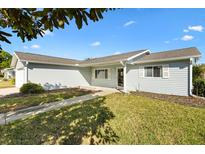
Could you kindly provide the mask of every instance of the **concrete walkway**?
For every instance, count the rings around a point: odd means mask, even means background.
[[[13,87],[11,88],[4,88],[0,89],[0,97],[3,96],[9,95],[12,94],[19,93],[19,88]]]
[[[61,108],[69,105],[78,103],[89,100],[102,96],[104,96],[113,93],[118,92],[117,90],[113,89],[104,89],[103,91],[97,92],[93,94],[90,94],[73,98],[68,99],[66,100],[54,102],[46,104],[35,106],[19,110],[18,110],[14,112],[8,112],[4,114],[0,114],[0,125],[4,125],[6,123],[20,119],[23,119],[28,117],[32,115],[34,115],[45,112],[56,109],[60,109]],[[6,116],[6,120],[5,118]]]

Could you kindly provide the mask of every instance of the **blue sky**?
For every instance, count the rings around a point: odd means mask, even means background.
[[[110,11],[104,14],[104,19],[96,23],[90,22],[88,26],[84,26],[81,30],[78,30],[74,23],[65,29],[63,30],[56,30],[52,33],[48,32],[43,38],[39,37],[38,39],[22,43],[20,39],[16,37],[11,38],[12,43],[11,45],[3,43],[2,45],[3,49],[11,53],[14,51],[21,51],[44,54],[69,58],[82,59],[90,57],[96,57],[132,51],[142,49],[148,49],[152,52],[164,51],[167,50],[195,46],[202,52],[202,57],[200,63],[204,62],[205,58],[205,9],[119,9],[114,11]]]

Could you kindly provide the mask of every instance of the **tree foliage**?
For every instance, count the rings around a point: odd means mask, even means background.
[[[193,81],[200,78],[203,78],[203,73],[205,73],[205,66],[203,64],[199,65],[193,66]]]
[[[3,8],[1,9],[0,10],[0,41],[2,41],[10,44],[11,43],[9,39],[12,35],[4,30],[4,32],[2,29],[8,28],[12,29],[12,32],[16,34],[19,38],[20,37],[23,42],[26,40],[31,41],[29,40],[35,39],[39,36],[43,37],[44,35],[44,31],[48,30],[52,32],[54,28],[60,29],[59,28],[65,29],[63,28],[67,25],[69,25],[74,19],[76,26],[77,24],[78,29],[81,29],[84,24],[88,26],[88,21],[90,20],[94,22],[98,21],[103,18],[103,13],[109,9],[101,8],[93,8],[89,9],[83,8],[77,8],[73,9],[69,8],[68,9],[48,8],[39,9],[33,8],[27,8],[23,9],[17,8],[9,9]]]
[[[9,68],[10,66],[11,61],[12,57],[8,52],[1,50],[0,55],[0,61],[1,59],[0,64],[0,69]]]

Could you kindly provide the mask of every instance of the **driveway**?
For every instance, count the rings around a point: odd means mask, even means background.
[[[4,88],[0,89],[0,97],[3,96],[12,94],[17,93],[19,93],[19,88],[13,87],[11,88]]]

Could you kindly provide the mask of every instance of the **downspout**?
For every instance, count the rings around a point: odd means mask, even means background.
[[[193,70],[192,72],[193,64],[193,58],[190,58],[189,71],[189,95],[192,96],[193,96],[192,91],[193,87],[192,78]]]

